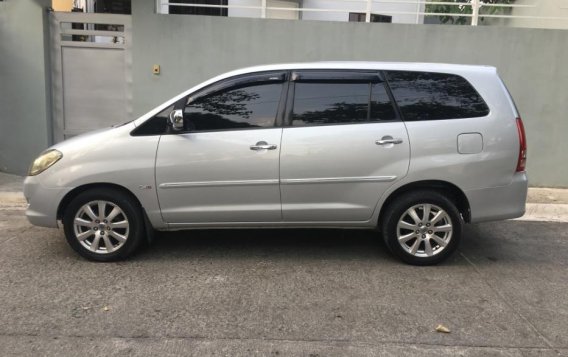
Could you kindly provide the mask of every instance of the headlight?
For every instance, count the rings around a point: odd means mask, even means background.
[[[28,176],[34,176],[39,174],[47,169],[53,165],[63,157],[62,153],[57,150],[49,150],[40,155],[37,159],[35,159],[30,168],[28,172]]]

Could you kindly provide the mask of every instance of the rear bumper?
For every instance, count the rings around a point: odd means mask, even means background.
[[[517,218],[524,215],[528,188],[528,179],[526,173],[516,173],[510,185],[505,186],[490,188],[471,190],[465,192],[469,202],[471,211],[471,223],[475,223],[507,219]]]
[[[58,227],[57,222],[57,211],[59,204],[64,196],[68,192],[68,188],[47,188],[42,185],[41,184],[37,176],[28,176],[24,181],[24,195],[28,203],[28,207],[26,210],[26,216],[30,223],[37,226],[50,227]]]

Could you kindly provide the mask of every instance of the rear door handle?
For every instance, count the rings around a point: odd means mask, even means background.
[[[376,143],[378,145],[399,144],[403,143],[403,139],[399,138],[396,138],[384,137],[380,140],[377,140]]]
[[[260,141],[255,144],[256,145],[251,145],[250,148],[250,150],[256,151],[263,150],[275,150],[277,147],[277,145],[273,144],[268,144],[268,143],[264,141]]]

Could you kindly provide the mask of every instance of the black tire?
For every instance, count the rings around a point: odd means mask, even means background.
[[[142,244],[145,240],[145,229],[143,213],[139,203],[129,195],[119,190],[111,188],[94,188],[81,193],[74,198],[65,209],[63,220],[64,230],[66,239],[70,246],[79,254],[83,257],[89,260],[103,262],[108,262],[122,260],[132,255]],[[107,201],[117,206],[122,210],[120,218],[125,216],[128,222],[128,231],[126,240],[115,251],[100,253],[90,250],[81,243],[77,237],[76,230],[74,226],[75,217],[85,204],[94,201]],[[107,239],[118,246],[121,243],[113,238],[107,233]],[[113,206],[107,205],[107,211],[112,210]],[[101,230],[97,227],[96,229],[100,232],[107,232],[106,230]],[[123,229],[120,233],[125,233],[127,229]],[[87,238],[85,242],[89,242],[91,238]],[[80,228],[86,230],[90,230],[87,228]],[[119,232],[120,228],[115,231]]]
[[[448,258],[458,247],[462,236],[463,228],[463,219],[454,202],[441,192],[432,190],[422,190],[418,191],[407,192],[396,198],[386,207],[381,227],[383,238],[388,249],[396,256],[408,264],[421,266],[438,264]],[[408,251],[403,248],[403,243],[399,243],[398,236],[398,225],[399,221],[403,216],[410,217],[405,215],[408,210],[416,205],[429,204],[439,207],[447,213],[452,227],[452,231],[448,238],[443,238],[449,240],[443,248],[432,239],[423,237],[430,237],[430,231],[424,226],[418,229],[423,229],[427,232],[420,232],[416,237],[409,240],[406,243],[409,250],[416,242],[422,249],[422,253],[418,252],[418,254],[426,255],[426,242],[419,243],[420,240],[428,239],[428,244],[432,247],[436,245],[434,252],[438,249],[438,253],[430,256],[417,256]],[[424,215],[426,209],[421,210],[419,206],[417,213],[419,218]],[[401,231],[409,235],[416,233],[409,229],[407,230],[403,228]],[[445,233],[435,233],[444,236]],[[409,222],[407,218],[404,222]]]

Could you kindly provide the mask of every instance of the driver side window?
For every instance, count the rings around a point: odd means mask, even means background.
[[[189,131],[207,131],[264,128],[274,127],[280,99],[284,83],[257,83],[250,85],[227,88],[190,101],[184,108],[184,120]]]

